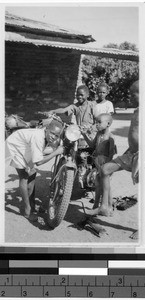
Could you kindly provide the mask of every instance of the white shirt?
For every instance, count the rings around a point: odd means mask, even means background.
[[[94,110],[95,116],[98,116],[99,114],[106,113],[114,113],[114,108],[112,102],[108,100],[107,100],[104,102],[96,103]]]
[[[13,133],[7,138],[6,143],[12,159],[10,165],[16,168],[33,168],[35,163],[42,160],[43,158],[43,152],[45,145],[45,134],[44,129],[33,129],[29,128],[31,129],[22,129],[18,130]]]

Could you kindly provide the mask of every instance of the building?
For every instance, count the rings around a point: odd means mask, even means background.
[[[127,52],[114,49],[98,49],[87,46],[87,43],[95,41],[92,36],[69,30],[48,24],[43,23],[22,18],[6,13],[5,24],[5,97],[6,103],[5,107],[8,114],[14,113],[24,117],[25,120],[29,120],[33,118],[37,118],[36,113],[39,111],[46,111],[58,107],[64,107],[74,102],[76,87],[80,80],[80,67],[79,69],[82,54],[96,55],[103,57],[113,57],[138,61],[138,54],[136,54],[131,51]]]

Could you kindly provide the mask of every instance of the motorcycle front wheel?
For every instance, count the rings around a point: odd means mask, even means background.
[[[50,193],[50,200],[48,205],[47,216],[47,221],[50,227],[53,228],[57,227],[61,222],[64,218],[66,214],[71,196],[72,192],[73,185],[74,179],[74,169],[68,169],[65,165],[59,170],[59,174],[54,183],[52,189],[53,189],[52,196]]]

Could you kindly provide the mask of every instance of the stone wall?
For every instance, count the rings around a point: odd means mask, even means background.
[[[80,55],[73,54],[71,50],[66,49],[66,50],[57,48],[43,47],[37,47],[33,45],[18,43],[13,43],[7,42],[5,49],[5,104],[6,113],[10,114],[13,113],[18,114],[24,118],[24,120],[37,119],[37,111],[46,111],[60,107],[65,107],[74,101],[76,87],[80,60]]]

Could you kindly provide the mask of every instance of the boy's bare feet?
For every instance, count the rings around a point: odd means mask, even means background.
[[[107,207],[101,206],[99,208],[95,209],[96,216],[97,215],[99,215],[108,217],[109,215],[109,211]]]
[[[38,220],[38,216],[32,212],[31,213],[31,208],[27,207],[26,209],[25,207],[24,213],[24,217],[30,221],[35,222]]]
[[[36,222],[38,220],[38,216],[34,214],[32,214],[26,215],[25,213],[24,217],[30,221],[32,222]]]
[[[113,211],[112,208],[104,207],[106,206],[101,206],[99,207],[94,209],[90,209],[89,211],[89,209],[85,209],[85,215],[88,216],[92,216],[99,215],[108,217],[113,215]]]

